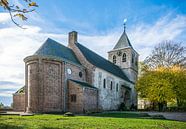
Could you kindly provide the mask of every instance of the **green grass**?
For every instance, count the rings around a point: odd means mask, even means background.
[[[61,115],[54,115],[48,114],[29,116],[20,116],[6,115],[0,116],[0,129],[185,129],[186,127],[186,123],[184,122],[172,121],[167,120],[147,119],[144,118],[144,116],[142,120],[138,114],[126,113],[108,113],[106,114],[99,114],[92,116],[81,116],[69,117],[65,117]]]

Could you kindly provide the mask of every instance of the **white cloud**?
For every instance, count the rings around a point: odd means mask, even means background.
[[[12,91],[3,91],[5,92],[0,92],[0,96],[3,97],[12,97]]]
[[[178,15],[172,19],[170,15],[167,15],[167,16],[160,18],[154,25],[142,24],[134,26],[130,32],[129,32],[131,43],[132,41],[133,45],[137,50],[141,56],[140,59],[143,60],[150,52],[150,51],[153,47],[155,45],[165,40],[177,40],[175,39],[183,33],[186,29],[186,16]]]
[[[0,13],[0,22],[1,24],[5,24],[6,22],[10,21],[10,17],[9,13]]]

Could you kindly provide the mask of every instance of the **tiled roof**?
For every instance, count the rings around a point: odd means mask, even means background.
[[[60,58],[68,60],[77,64],[80,64],[79,60],[76,57],[73,51],[69,48],[49,38],[48,38],[42,46],[36,51],[34,55],[39,55],[53,57]]]
[[[100,56],[94,52],[85,47],[79,43],[76,43],[77,47],[78,47],[85,57],[89,62],[97,67],[106,71],[112,74],[125,80],[129,82],[131,82],[122,70],[122,69],[112,63],[104,58]]]
[[[79,84],[80,85],[84,87],[87,87],[97,89],[97,88],[86,82],[84,82],[76,80],[69,79],[69,80]]]
[[[114,48],[115,49],[123,48],[127,47],[131,47],[132,49],[132,46],[125,31],[124,31],[117,43]]]

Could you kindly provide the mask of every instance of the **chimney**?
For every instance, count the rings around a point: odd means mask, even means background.
[[[74,44],[77,43],[77,32],[75,31],[71,31],[73,32],[69,32],[69,36],[68,39],[69,37],[68,41],[70,47],[70,44]]]

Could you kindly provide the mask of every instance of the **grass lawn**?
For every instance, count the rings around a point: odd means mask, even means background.
[[[82,116],[66,117],[62,115],[55,115],[47,114],[30,116],[0,115],[0,129],[185,129],[186,127],[186,122],[182,122],[166,120],[161,120],[144,118],[144,115],[142,119],[141,116],[137,114],[133,113],[107,113],[105,114],[99,114],[92,116]]]

